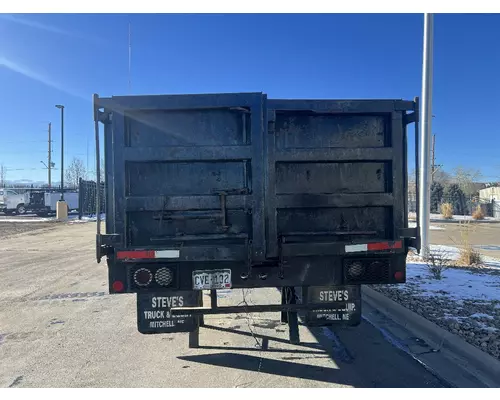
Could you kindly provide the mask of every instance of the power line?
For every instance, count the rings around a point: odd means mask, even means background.
[[[48,168],[5,168],[6,171],[36,171],[45,170]],[[57,170],[57,168],[51,168],[51,170]]]
[[[31,141],[2,141],[2,144],[16,144],[39,143],[46,143],[46,140],[33,140]]]

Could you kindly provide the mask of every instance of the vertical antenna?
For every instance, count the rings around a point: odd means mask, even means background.
[[[129,22],[128,42],[128,87],[129,95],[131,92],[131,23]]]

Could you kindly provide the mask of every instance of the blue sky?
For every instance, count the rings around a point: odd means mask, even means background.
[[[60,158],[60,115],[54,104],[65,104],[65,164],[74,156],[79,157],[93,169],[93,128],[91,98],[93,93],[105,96],[128,94],[128,22],[132,27],[132,43],[131,94],[262,91],[275,98],[412,98],[421,92],[423,14],[333,15],[94,15],[92,14],[0,15],[0,162],[8,168],[7,179],[46,180],[46,172],[39,160],[47,160],[47,123],[52,121],[54,146],[53,157],[58,167]],[[500,15],[439,15],[435,16],[434,120],[433,131],[436,135],[436,159],[448,172],[458,165],[480,169],[487,179],[500,178],[498,114],[500,109],[500,53],[497,48],[500,37]]]

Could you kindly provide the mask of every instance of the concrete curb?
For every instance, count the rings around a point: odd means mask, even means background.
[[[468,372],[488,387],[496,388],[500,387],[500,361],[472,345],[467,342],[458,336],[442,328],[392,300],[380,293],[363,285],[362,288],[363,300],[395,322],[403,326],[417,336],[424,340],[443,355]]]

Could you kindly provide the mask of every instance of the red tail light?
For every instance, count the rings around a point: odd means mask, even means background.
[[[400,271],[396,272],[395,271],[394,278],[398,281],[403,281],[404,279],[404,273]]]
[[[119,281],[114,281],[112,285],[113,290],[117,292],[120,292],[124,290],[124,286],[123,282]]]

